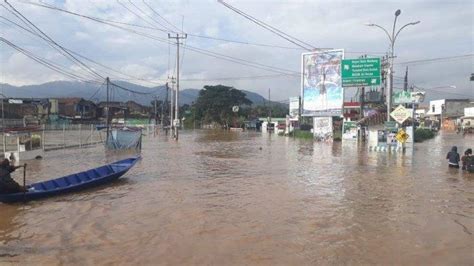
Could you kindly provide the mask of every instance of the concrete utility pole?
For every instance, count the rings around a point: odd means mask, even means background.
[[[164,123],[164,106],[167,100],[166,98],[166,100],[162,102],[161,107],[161,116],[160,114],[161,122],[161,128],[163,131]],[[166,89],[168,89],[168,83],[166,83]]]
[[[2,131],[4,134],[5,130],[5,124],[4,107],[4,101],[7,97],[2,93],[1,92],[0,94],[2,97],[1,107],[2,123]],[[2,88],[2,92],[3,92],[3,86]]]
[[[365,24],[368,26],[372,26],[377,27],[381,29],[385,32],[389,39],[390,43],[390,52],[389,65],[387,79],[387,121],[391,120],[390,114],[392,107],[392,102],[393,80],[393,74],[394,52],[394,46],[396,39],[401,31],[406,27],[411,25],[415,25],[421,22],[419,21],[408,23],[403,26],[395,33],[396,24],[398,16],[401,14],[401,10],[399,9],[395,12],[395,16],[391,35],[387,30],[381,26],[373,23]]]
[[[174,98],[173,100],[174,92],[174,87],[175,81],[174,77],[171,77],[171,84],[172,84],[170,92],[170,126],[171,134],[174,138],[175,133],[174,135],[174,112],[173,114],[174,108]]]
[[[155,94],[154,99],[154,115],[155,125],[156,127],[157,119],[157,100],[158,98]]]
[[[109,136],[109,85],[110,81],[108,76],[106,79],[106,143],[107,143]]]
[[[174,129],[175,129],[175,139],[178,140],[179,116],[179,65],[180,62],[179,57],[179,48],[181,44],[180,41],[181,39],[185,39],[187,38],[187,34],[181,35],[178,33],[176,33],[176,36],[172,36],[168,32],[168,38],[171,39],[176,39],[177,54],[176,61],[176,67],[177,65],[176,74],[176,87],[175,106],[176,104],[175,111],[175,119],[176,121]]]
[[[268,99],[269,103],[268,101],[269,109],[269,122],[271,122],[272,114],[271,98],[270,95],[271,97],[271,90],[269,87],[268,92]]]

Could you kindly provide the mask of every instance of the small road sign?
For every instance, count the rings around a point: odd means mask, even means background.
[[[409,136],[402,128],[397,134],[395,137],[400,143],[405,143],[409,137]]]

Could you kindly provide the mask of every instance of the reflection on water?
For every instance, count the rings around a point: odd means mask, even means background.
[[[474,262],[474,176],[447,168],[444,158],[451,145],[457,145],[462,152],[474,139],[448,134],[417,145],[414,154],[370,152],[365,146],[350,142],[322,143],[250,132],[195,131],[182,133],[178,143],[161,136],[144,138],[143,159],[122,179],[111,185],[69,195],[18,205],[0,205],[0,262],[16,264],[178,264],[196,264],[236,265],[255,264],[313,265],[328,264],[441,264],[468,265]],[[83,149],[61,150],[47,153],[44,159],[29,163],[28,182],[47,179],[83,170],[132,155],[106,152],[100,147]],[[21,179],[21,171],[15,177]]]

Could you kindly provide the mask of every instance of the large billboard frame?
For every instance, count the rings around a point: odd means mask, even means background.
[[[322,117],[341,116],[343,115],[344,93],[344,87],[342,87],[342,74],[341,63],[344,58],[344,49],[333,49],[329,50],[325,50],[317,51],[302,53],[301,56],[301,100],[300,104],[301,112],[301,116],[312,117]],[[305,86],[305,56],[311,55],[322,54],[329,54],[331,53],[341,53],[341,56],[339,64],[339,73],[338,71],[339,79],[339,85],[341,89],[341,94],[342,100],[341,98],[340,108],[334,109],[335,110],[328,109],[321,111],[316,110],[314,111],[305,111],[305,96],[304,92]]]

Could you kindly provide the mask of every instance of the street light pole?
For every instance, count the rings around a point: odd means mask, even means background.
[[[4,102],[5,98],[8,98],[2,93],[0,93],[0,94],[2,97],[1,107],[2,123],[2,138],[3,150],[3,154],[5,154],[6,150],[6,144],[5,129],[5,125],[4,108]],[[2,89],[3,91],[3,86]]]
[[[411,25],[415,25],[421,22],[419,21],[408,23],[403,26],[395,33],[396,29],[396,24],[398,16],[401,14],[401,10],[399,9],[395,12],[395,16],[391,35],[387,30],[381,26],[373,23],[365,24],[368,26],[372,26],[377,27],[383,30],[387,35],[389,39],[390,43],[390,58],[387,79],[387,121],[390,121],[390,114],[392,107],[392,102],[393,80],[393,75],[394,53],[394,47],[396,39],[401,31],[406,27]]]
[[[0,93],[0,94],[2,97],[1,107],[2,123],[2,132],[6,131],[5,130],[5,124],[4,109],[4,99],[7,97],[2,93]]]

